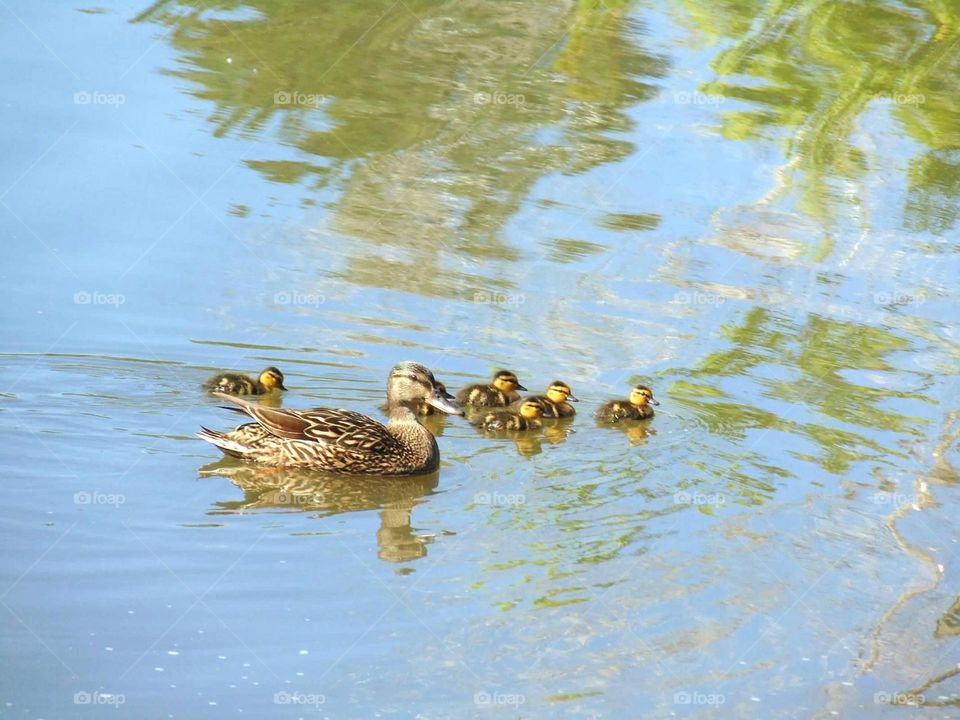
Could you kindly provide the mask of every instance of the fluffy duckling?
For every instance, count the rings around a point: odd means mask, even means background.
[[[577,411],[568,403],[579,401],[573,394],[569,385],[556,379],[549,386],[545,395],[539,395],[526,398],[523,402],[534,401],[541,405],[543,418],[562,418],[573,417]]]
[[[626,420],[638,420],[653,417],[654,413],[652,406],[659,405],[650,388],[644,385],[637,385],[632,389],[628,400],[613,400],[604,404],[596,413],[596,419],[601,422],[614,423]]]
[[[493,431],[509,430],[518,431],[538,429],[542,426],[541,417],[543,413],[543,408],[539,402],[528,400],[521,403],[517,411],[503,410],[487,414],[475,424],[486,430]]]
[[[461,406],[486,407],[504,407],[521,399],[518,390],[526,391],[525,387],[520,385],[515,373],[505,370],[500,370],[495,374],[491,383],[469,385],[458,392],[455,399]]]
[[[275,367],[271,366],[264,369],[255,380],[244,374],[224,373],[215,376],[204,383],[203,388],[209,392],[217,392],[235,395],[261,395],[269,393],[275,389],[284,391],[288,388],[283,385],[284,377],[280,370]]]

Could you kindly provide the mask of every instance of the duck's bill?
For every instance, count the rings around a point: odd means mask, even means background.
[[[287,391],[288,389],[286,386],[281,383],[280,383],[276,386],[282,391]]]
[[[579,402],[579,399],[571,394],[567,396],[567,401],[574,402]]]
[[[444,413],[454,415],[464,415],[463,410],[454,402],[438,390],[435,390],[434,394],[431,398],[427,400],[428,404]]]
[[[528,389],[522,385],[518,383],[516,386],[516,389],[519,390],[524,391],[528,391]]]
[[[659,406],[661,404],[656,399],[652,398],[651,398],[647,401],[651,404],[655,406]]]

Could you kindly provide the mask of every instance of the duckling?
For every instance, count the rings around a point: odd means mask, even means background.
[[[544,418],[562,418],[573,417],[576,411],[568,402],[578,402],[577,398],[573,396],[569,385],[556,379],[549,386],[545,395],[530,396],[523,401],[534,401],[541,405]]]
[[[237,411],[249,415],[255,422],[242,425],[227,433],[203,428],[196,435],[213,444],[226,454],[241,459],[279,467],[296,467],[359,475],[409,475],[432,472],[439,466],[440,456],[435,436],[420,423],[413,408],[426,401],[448,414],[463,414],[462,410],[441,395],[432,372],[422,364],[406,361],[395,366],[388,377],[389,423],[385,425],[360,413],[342,409],[320,408],[297,410],[272,408],[219,392],[213,394],[238,406]]]
[[[509,430],[518,431],[542,428],[541,417],[543,413],[543,408],[539,402],[528,400],[521,402],[517,411],[503,410],[487,414],[475,424],[486,430],[493,431]]]
[[[204,383],[203,388],[209,392],[216,392],[234,395],[259,395],[266,394],[275,389],[287,390],[283,383],[284,377],[280,370],[275,367],[271,366],[264,369],[255,380],[244,374],[224,373],[215,376]]]
[[[520,399],[519,390],[527,391],[525,387],[519,384],[516,374],[506,370],[499,370],[494,376],[491,384],[476,384],[467,386],[458,392],[455,399],[461,405],[479,407],[505,407]]]
[[[628,400],[613,400],[606,403],[597,411],[596,418],[599,422],[614,423],[626,420],[638,420],[653,417],[654,413],[652,406],[656,406],[660,403],[655,399],[651,389],[644,385],[637,385],[631,391]]]

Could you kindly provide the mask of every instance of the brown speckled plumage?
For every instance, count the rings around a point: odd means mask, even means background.
[[[390,420],[386,426],[363,414],[348,410],[324,408],[297,410],[271,408],[221,393],[214,394],[236,404],[239,410],[251,416],[256,422],[242,425],[227,433],[202,428],[198,436],[215,445],[225,453],[241,459],[276,466],[311,468],[342,473],[376,475],[401,475],[430,472],[439,465],[439,451],[433,435],[419,421],[411,408],[424,401],[434,402],[439,408],[456,414],[461,411],[440,395],[433,374],[420,364],[405,361],[394,368],[388,381],[388,394],[391,400]]]

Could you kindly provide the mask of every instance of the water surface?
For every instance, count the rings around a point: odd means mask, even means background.
[[[0,175],[0,225],[4,239],[0,413],[8,491],[3,506],[1,715],[12,717],[636,717],[953,717],[958,703],[957,435],[960,136],[960,14],[947,2],[474,2],[470,1],[180,2],[90,4],[10,2],[2,7],[6,152]],[[388,368],[403,358],[423,361],[453,389],[509,366],[533,391],[560,377],[581,397],[577,419],[528,437],[486,437],[460,419],[431,419],[444,459],[439,473],[384,484],[240,466],[191,436],[198,426],[227,427],[236,420],[198,389],[211,372],[280,366],[288,378],[284,406],[345,406],[379,416]],[[652,422],[614,430],[594,425],[592,410],[641,381],[651,384],[662,404]]]

